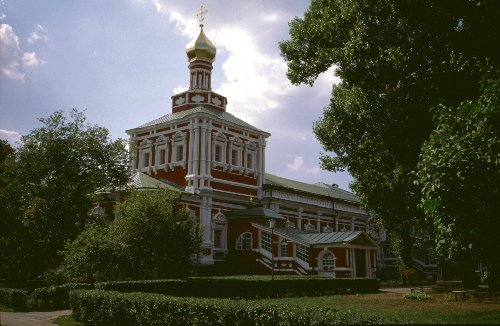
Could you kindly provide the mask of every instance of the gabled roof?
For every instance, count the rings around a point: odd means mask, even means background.
[[[131,177],[127,185],[129,188],[140,189],[138,190],[145,189],[163,189],[177,191],[182,190],[178,188],[166,183],[152,177],[144,173],[140,172],[135,172]]]
[[[275,228],[274,232],[286,238],[288,238],[294,241],[314,246],[340,244],[353,244],[376,247],[377,245],[365,232],[361,231],[331,232],[325,232],[303,231],[293,228]]]
[[[169,122],[173,122],[177,120],[181,120],[190,116],[190,115],[203,113],[214,117],[222,121],[252,130],[259,133],[269,134],[253,126],[229,113],[225,111],[218,110],[201,106],[199,106],[191,109],[174,113],[167,114],[161,117],[144,124],[140,125],[139,127],[127,130],[126,132],[129,133],[135,130],[163,124]]]
[[[317,195],[340,199],[356,203],[359,203],[359,200],[354,193],[341,189],[336,186],[331,186],[323,183],[315,184],[310,184],[285,178],[270,174],[265,173],[265,184],[286,188],[302,192],[305,192]]]
[[[285,220],[285,218],[280,215],[273,210],[259,206],[254,206],[245,209],[233,210],[227,214],[227,218],[232,220],[239,219],[261,218],[281,220]]]

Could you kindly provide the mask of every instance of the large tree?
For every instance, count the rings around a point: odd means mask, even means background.
[[[498,288],[500,284],[500,256],[498,252],[498,233],[500,227],[500,135],[500,79],[485,81],[484,92],[478,101],[465,101],[457,107],[436,107],[435,121],[436,125],[428,141],[424,144],[418,168],[418,179],[423,188],[422,205],[429,219],[433,223],[438,250],[457,261],[465,261],[472,257],[476,262],[481,261],[489,273],[489,284],[491,288]]]
[[[19,235],[20,249],[15,251],[5,250],[1,258],[11,262],[18,261],[15,266],[9,265],[8,272],[13,274],[4,276],[34,277],[48,268],[57,266],[61,259],[58,254],[67,239],[74,239],[85,223],[87,210],[91,203],[90,195],[101,189],[107,189],[123,186],[128,179],[127,173],[128,159],[124,141],[120,140],[111,141],[107,128],[88,124],[83,113],[73,109],[67,118],[62,111],[57,111],[47,118],[39,119],[42,125],[21,138],[20,146],[5,164],[3,191],[8,214],[2,215],[0,219],[9,219]]]
[[[317,76],[332,66],[342,82],[334,88],[330,105],[325,109],[324,116],[314,127],[315,133],[326,150],[335,152],[337,157],[322,156],[323,167],[333,171],[347,169],[355,179],[352,185],[365,207],[382,220],[395,241],[405,264],[410,262],[410,251],[416,231],[423,220],[423,212],[418,209],[422,189],[413,182],[421,147],[434,127],[431,109],[439,104],[456,105],[465,99],[477,99],[480,93],[479,82],[486,73],[498,71],[500,64],[500,1],[405,1],[313,0],[303,18],[295,18],[290,24],[290,40],[279,43],[281,52],[288,65],[288,77],[295,84],[305,83],[312,85]]]

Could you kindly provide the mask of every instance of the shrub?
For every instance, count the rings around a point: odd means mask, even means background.
[[[23,311],[27,310],[27,304],[28,292],[24,290],[8,288],[0,288],[0,304],[6,306],[15,310]]]
[[[329,308],[309,308],[297,306],[292,307],[282,304],[271,304],[254,301],[221,299],[187,298],[171,297],[157,294],[137,293],[121,293],[112,291],[90,290],[78,290],[70,292],[71,309],[76,320],[87,325],[319,325],[358,324],[392,324],[401,322],[384,317],[362,315],[358,313],[342,312]]]
[[[403,297],[406,299],[427,300],[432,300],[432,296],[426,293],[422,292],[406,292],[408,293],[403,293]]]
[[[193,222],[189,220],[187,212],[179,209],[179,192],[159,190],[155,191],[133,191],[126,200],[116,206],[121,216],[107,226],[96,224],[88,226],[75,240],[66,246],[65,259],[64,263],[68,278],[73,281],[98,282],[121,279],[143,279],[163,277],[185,277],[188,273],[191,266],[191,255],[199,251],[199,240],[193,232]]]
[[[38,288],[33,291],[29,297],[28,305],[31,310],[45,310],[47,311],[65,309],[69,309],[69,291],[79,289],[91,289],[94,287],[90,284],[80,283],[70,283],[62,285]]]
[[[182,297],[231,298],[252,298],[275,297],[306,296],[350,293],[373,293],[378,291],[379,283],[376,279],[343,279],[321,278],[305,278],[286,278],[274,280],[254,278],[247,279],[235,278],[192,278],[185,280],[160,280],[108,282],[95,284],[96,289],[111,290],[122,292],[138,292],[157,293]]]

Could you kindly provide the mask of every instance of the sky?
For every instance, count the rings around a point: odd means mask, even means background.
[[[43,0],[0,0],[0,137],[15,145],[24,134],[41,125],[37,118],[47,117],[56,110],[69,111],[72,107],[84,111],[89,123],[107,127],[113,139],[127,137],[125,130],[133,128],[171,112],[171,96],[188,88],[189,76],[185,45],[198,34],[198,24],[194,14],[199,10],[201,2],[191,0]],[[338,185],[346,190],[353,178],[346,172],[331,173],[320,169],[319,158],[324,151],[312,131],[313,123],[319,119],[330,100],[332,85],[339,82],[332,68],[319,77],[313,87],[292,85],[286,78],[286,64],[280,55],[278,43],[289,38],[288,23],[295,17],[302,17],[309,4],[307,0],[204,0],[203,5],[208,9],[204,23],[204,31],[217,48],[217,54],[212,75],[212,89],[228,98],[228,112],[272,134],[268,139],[266,154],[266,172],[309,183],[321,182]]]

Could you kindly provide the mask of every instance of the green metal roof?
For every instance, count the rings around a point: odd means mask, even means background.
[[[311,184],[306,183],[289,179],[266,173],[265,176],[265,184],[287,188],[302,192],[310,193],[315,195],[319,195],[328,197],[340,199],[352,202],[359,203],[359,200],[354,193],[341,189],[337,186],[329,185],[323,183]]]
[[[361,236],[365,233],[361,231],[332,232],[325,232],[303,231],[293,228],[275,228],[275,233],[289,238],[295,241],[305,243],[309,245],[318,245],[341,244],[347,244]]]
[[[250,208],[235,210],[233,210],[227,214],[227,218],[232,220],[236,219],[259,218],[275,219],[280,220],[285,220],[285,218],[280,215],[273,210],[259,206],[255,206]]]
[[[210,115],[217,119],[258,132],[268,134],[268,133],[261,130],[236,117],[228,112],[202,106],[198,106],[191,109],[174,113],[168,114],[144,124],[140,125],[139,127],[128,130],[125,132],[129,133],[134,130],[163,124],[169,122],[173,122],[177,120],[181,120],[191,115],[201,113],[205,114]]]
[[[128,184],[128,187],[136,189],[163,189],[176,191],[180,191],[180,189],[152,177],[144,173],[140,172],[135,172],[131,177]]]

